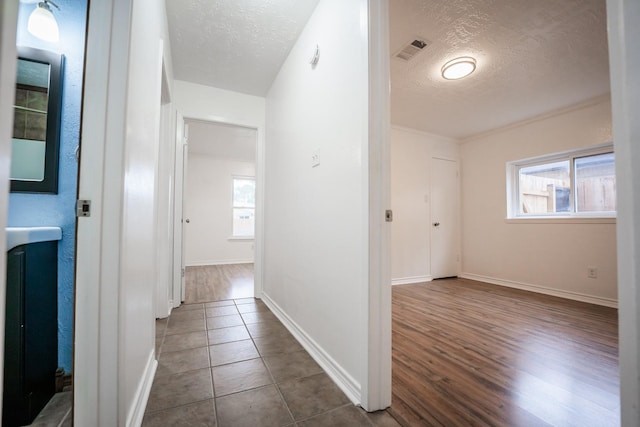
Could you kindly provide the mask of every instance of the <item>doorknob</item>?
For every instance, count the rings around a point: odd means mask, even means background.
[[[434,222],[433,225],[435,227],[437,227],[441,224],[438,222]]]
[[[185,223],[186,221],[186,223],[190,223],[190,219],[186,219]]]

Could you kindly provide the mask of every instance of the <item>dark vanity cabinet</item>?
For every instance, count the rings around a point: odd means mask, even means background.
[[[5,344],[3,413],[2,425],[6,427],[29,425],[55,393],[55,375],[57,364],[57,241],[48,241],[17,246],[8,252],[7,270]]]

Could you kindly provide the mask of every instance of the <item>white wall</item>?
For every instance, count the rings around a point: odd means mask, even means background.
[[[575,109],[565,110],[468,140],[461,145],[462,171],[462,193],[463,251],[462,276],[512,286],[608,305],[615,305],[617,301],[616,250],[616,225],[610,221],[603,223],[574,223],[506,221],[506,162],[613,141],[611,131],[611,105],[608,99],[599,99]],[[598,267],[598,279],[587,279],[587,266]]]
[[[179,80],[174,80],[174,98],[176,107],[186,119],[196,119],[222,123],[227,123],[263,129],[265,120],[265,98],[229,91]]]
[[[186,198],[186,216],[191,220],[186,229],[186,236],[185,261],[187,266],[244,263],[251,263],[254,259],[253,252],[254,240],[230,240],[232,233],[232,176],[255,176],[255,163],[250,163],[224,159],[196,153],[190,153],[188,163],[189,171],[187,179]]]
[[[368,296],[368,103],[367,36],[362,30],[367,24],[367,1],[322,0],[319,4],[267,94],[267,120],[265,252],[264,288],[265,300],[286,322],[302,340],[304,344],[355,401],[360,401],[361,384],[366,373],[366,348]],[[317,44],[320,50],[320,59],[315,69],[308,63]],[[320,166],[312,167],[312,153],[319,152]]]
[[[459,160],[459,145],[455,140],[406,128],[392,127],[391,134],[391,198],[394,215],[391,238],[392,256],[392,278],[394,284],[415,283],[432,280],[430,268],[430,235],[431,225],[430,210],[431,162],[433,157],[455,160]]]
[[[142,414],[155,368],[155,324],[156,310],[154,298],[156,294],[158,229],[169,227],[158,227],[157,206],[160,199],[158,178],[162,72],[162,60],[163,52],[167,65],[171,63],[167,23],[164,9],[152,0],[133,1],[131,24],[130,55],[126,109],[126,136],[124,148],[124,174],[123,189],[120,286],[119,368],[119,404],[122,409],[119,418],[119,425],[137,424]],[[167,67],[167,81],[172,82],[171,67]],[[167,170],[159,170],[165,175]]]

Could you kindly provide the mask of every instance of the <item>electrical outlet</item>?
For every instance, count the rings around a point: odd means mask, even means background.
[[[587,274],[588,278],[594,278],[594,279],[598,277],[598,271],[597,267],[588,267],[587,270]]]

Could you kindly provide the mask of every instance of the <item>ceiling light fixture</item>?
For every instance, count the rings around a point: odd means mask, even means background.
[[[60,9],[56,4],[49,0],[43,0],[37,4],[36,8],[30,15],[28,21],[27,28],[30,33],[36,37],[49,42],[58,42],[59,38],[59,31],[58,24],[52,12],[50,5],[53,5],[55,8]]]
[[[460,79],[469,75],[475,71],[476,67],[476,60],[471,57],[459,57],[448,62],[442,67],[441,71],[443,79],[451,80],[455,80]]]

